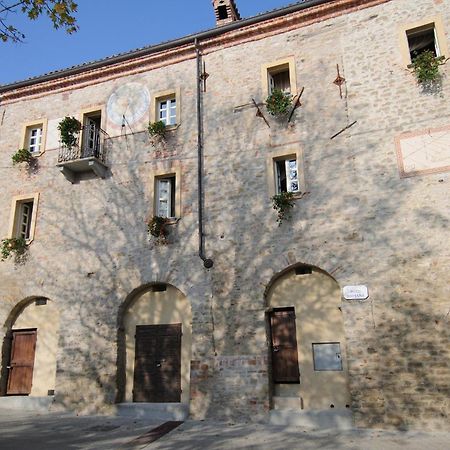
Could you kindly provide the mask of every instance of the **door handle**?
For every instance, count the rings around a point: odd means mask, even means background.
[[[274,346],[273,349],[274,352],[278,352],[279,351],[279,347],[278,346]]]
[[[12,369],[12,366],[6,366],[7,369]]]

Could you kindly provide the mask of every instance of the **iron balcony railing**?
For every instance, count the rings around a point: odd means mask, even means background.
[[[95,124],[90,124],[82,127],[81,131],[76,138],[76,142],[73,146],[69,147],[61,143],[59,151],[58,160],[59,163],[73,161],[81,159],[94,157],[104,163],[106,162],[106,141],[109,136],[105,131]]]

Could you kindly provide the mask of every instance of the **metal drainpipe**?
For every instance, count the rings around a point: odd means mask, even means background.
[[[214,261],[205,257],[204,250],[203,215],[203,125],[201,89],[201,75],[202,71],[201,66],[201,56],[199,51],[197,38],[195,38],[194,43],[196,52],[197,74],[197,122],[198,160],[198,224],[199,246],[199,256],[202,260],[205,268],[213,268]]]

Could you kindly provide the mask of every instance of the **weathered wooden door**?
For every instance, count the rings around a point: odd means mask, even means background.
[[[181,324],[166,324],[164,325],[146,325],[136,326],[135,345],[135,357],[133,402],[181,402]]]
[[[295,313],[294,308],[282,308],[274,309],[270,314],[270,320],[272,352],[272,374],[274,383],[300,383],[300,378],[298,360],[298,355],[296,334]]]
[[[7,395],[28,395],[31,391],[35,353],[37,334],[37,330],[14,330],[12,333],[12,342],[10,362],[8,366],[8,374]]]

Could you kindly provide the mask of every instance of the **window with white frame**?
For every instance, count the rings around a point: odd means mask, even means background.
[[[175,214],[176,200],[176,179],[175,175],[169,175],[155,178],[155,191],[156,195],[155,200],[155,212],[157,216],[167,218],[173,218],[177,215]]]
[[[407,39],[411,60],[426,51],[430,51],[436,56],[440,56],[441,54],[439,47],[439,45],[434,22],[426,25],[411,29],[406,30]]]
[[[27,243],[33,240],[36,220],[37,206],[39,195],[35,194],[30,196],[18,196],[13,198],[12,205],[9,236],[12,238],[23,238]]]
[[[17,220],[18,220],[17,233],[16,237],[25,239],[29,241],[30,237],[32,218],[33,206],[33,201],[27,202],[18,203],[18,208],[19,208]]]
[[[291,93],[291,81],[290,77],[289,64],[284,64],[282,65],[268,68],[267,73],[268,78],[269,94],[270,94],[276,89],[288,94]]]
[[[28,150],[32,153],[36,154],[41,152],[43,129],[42,125],[32,126],[27,128],[26,137],[26,146]]]
[[[275,179],[276,185],[276,193],[286,192],[299,193],[300,191],[300,187],[297,160],[295,155],[289,156],[274,160]]]
[[[176,125],[177,121],[177,107],[175,95],[171,97],[162,99],[159,99],[157,104],[158,120],[163,122],[167,126]]]

